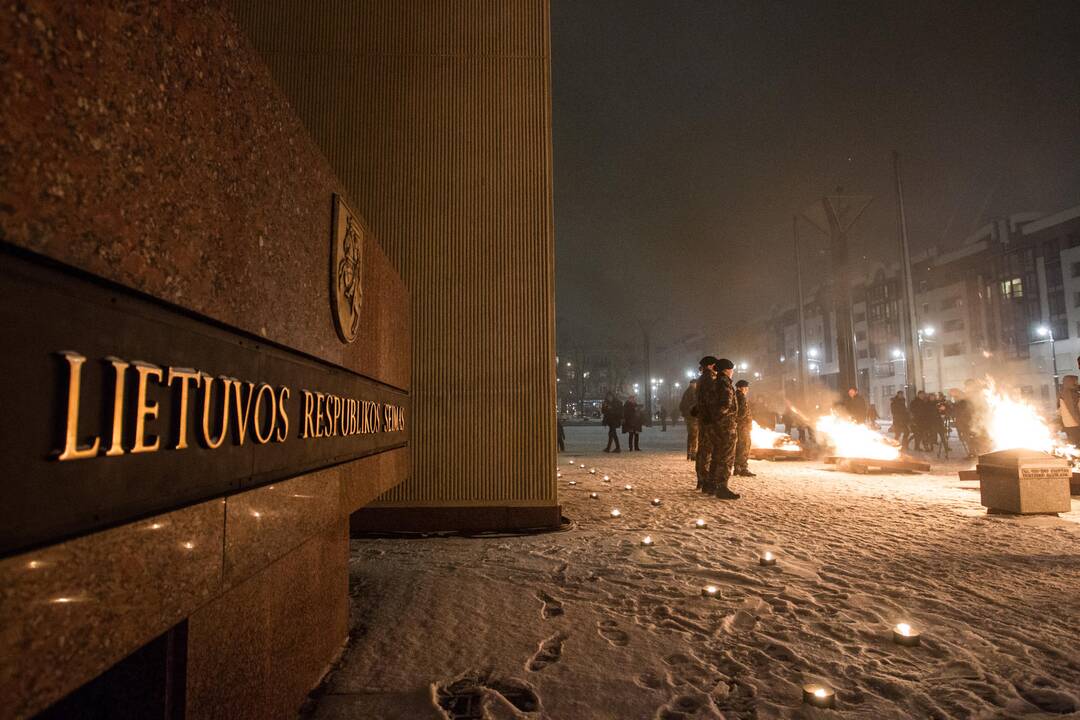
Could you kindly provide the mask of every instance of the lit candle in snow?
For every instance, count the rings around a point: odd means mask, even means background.
[[[771,566],[776,564],[776,556],[769,551],[764,552],[759,559],[759,563],[763,566]]]
[[[702,590],[701,594],[706,597],[718,597],[718,590],[717,586],[713,585],[706,585]]]
[[[633,489],[633,485],[630,484],[626,484],[623,489],[629,491]]]
[[[653,498],[651,502],[652,506],[660,506],[661,504],[661,499],[659,498]]]
[[[589,499],[598,499],[598,493],[594,492],[591,492],[589,497],[591,498]]]
[[[651,546],[655,543],[650,536],[645,536],[641,541],[641,546]]]
[[[604,475],[602,479],[603,479],[604,482],[608,482],[610,481],[610,477],[608,475]]]
[[[617,509],[613,509],[610,513],[611,517],[616,518],[620,517],[621,516],[621,512]]]
[[[903,622],[894,626],[893,631],[893,639],[897,644],[907,646],[915,646],[920,644],[921,640],[921,632],[915,629],[908,623]]]
[[[835,694],[832,688],[824,685],[815,683],[807,685],[803,687],[803,703],[816,707],[828,708],[833,706],[835,698]]]
[[[699,518],[694,521],[695,528],[703,528],[707,527],[707,523],[703,518]]]

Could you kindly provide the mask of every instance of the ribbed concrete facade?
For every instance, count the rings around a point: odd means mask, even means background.
[[[554,507],[557,503],[555,472],[554,285],[548,0],[231,0],[236,15],[364,215],[411,291],[413,347],[413,477],[375,503],[387,507]]]

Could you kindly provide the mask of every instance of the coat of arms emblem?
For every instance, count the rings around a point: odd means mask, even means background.
[[[331,307],[336,329],[343,343],[351,343],[356,339],[362,296],[361,282],[363,266],[364,229],[357,217],[336,193],[333,197],[333,229],[331,259]]]

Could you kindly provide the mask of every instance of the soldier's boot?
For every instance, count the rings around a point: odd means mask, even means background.
[[[723,477],[717,484],[714,492],[714,496],[720,499],[738,499],[742,496],[736,493],[735,493],[728,488],[728,479]]]
[[[701,475],[697,476],[696,490],[702,490],[703,486],[703,481]]]
[[[715,483],[710,479],[707,478],[702,480],[701,490],[704,494],[709,495],[713,494],[715,490]]]
[[[744,465],[737,470],[735,474],[739,476],[746,477],[756,477],[756,474],[751,471],[747,465]]]

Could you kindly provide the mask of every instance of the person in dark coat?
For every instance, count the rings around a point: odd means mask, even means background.
[[[621,452],[618,431],[622,423],[622,416],[623,406],[612,393],[608,392],[602,404],[601,412],[604,425],[608,428],[608,432],[607,445],[603,452],[613,452],[617,453]],[[612,444],[614,444],[614,450],[612,450]]]
[[[933,450],[934,424],[934,417],[936,413],[936,405],[924,390],[920,390],[912,401],[910,407],[911,419],[913,427],[914,444],[916,450],[929,451]]]
[[[892,424],[891,428],[894,439],[905,446],[909,431],[910,417],[903,391],[898,391],[894,397],[890,400],[890,411],[892,418]]]
[[[565,452],[565,432],[560,416],[557,420],[557,436],[558,452]]]
[[[640,451],[639,439],[643,424],[642,410],[636,401],[636,395],[631,394],[623,406],[623,423],[622,428],[623,432],[628,434],[627,444],[628,446],[628,451]]]
[[[699,417],[703,423],[701,431],[708,434],[711,447],[705,491],[720,499],[738,499],[739,495],[731,491],[728,485],[733,465],[737,441],[737,393],[732,382],[734,363],[727,359],[716,360],[717,373],[714,382],[709,383],[705,393],[699,394]]]
[[[750,384],[747,380],[740,380],[735,384],[737,405],[736,421],[737,435],[737,442],[734,463],[734,474],[743,477],[755,477],[756,475],[750,471],[748,463],[751,447],[753,421],[748,393]]]
[[[843,402],[843,409],[853,422],[863,424],[867,423],[868,412],[867,405],[864,398],[859,394],[857,388],[848,388],[847,395]]]
[[[695,460],[698,446],[698,425],[697,418],[693,416],[696,403],[697,387],[697,380],[693,379],[688,385],[680,401],[679,410],[686,423],[687,435],[687,460]]]
[[[939,392],[936,398],[932,398],[934,406],[933,426],[934,438],[938,445],[938,457],[944,456],[948,460],[951,449],[948,441],[950,432],[951,408],[948,400],[944,394]]]

